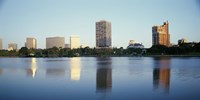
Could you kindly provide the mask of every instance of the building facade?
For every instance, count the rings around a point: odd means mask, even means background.
[[[65,47],[65,38],[63,37],[50,37],[46,38],[46,49],[55,47],[60,48],[60,47],[63,48]]]
[[[38,48],[37,47],[37,40],[34,38],[26,38],[25,48],[26,47],[29,49],[33,48],[34,49]]]
[[[153,26],[152,29],[152,44],[155,45],[164,45],[168,47],[170,46],[170,38],[169,29],[169,25],[168,21],[166,22],[164,22],[164,24],[160,26]]]
[[[143,49],[144,47],[145,46],[141,43],[137,43],[133,40],[130,40],[129,42],[129,46],[128,44],[127,48],[136,48],[134,49],[138,48]]]
[[[0,39],[0,50],[4,49],[3,48],[3,42],[1,38]]]
[[[17,44],[15,43],[12,43],[8,44],[8,51],[17,50]]]
[[[179,40],[178,41],[178,45],[180,45],[184,43],[188,43],[188,40],[184,38],[183,38]]]
[[[112,45],[112,39],[111,34],[112,36],[111,27],[111,22],[110,22],[103,20],[102,21],[96,22],[96,47],[111,47]]]
[[[80,36],[74,35],[72,36],[70,36],[70,47],[71,49],[75,49],[80,48]]]

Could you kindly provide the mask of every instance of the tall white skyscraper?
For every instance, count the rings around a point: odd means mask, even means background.
[[[75,35],[71,35],[73,36],[70,36],[70,47],[71,49],[75,49],[80,48],[80,36]]]
[[[98,22],[96,22],[96,47],[111,47],[112,45],[111,29],[111,22],[105,21],[106,20],[102,20]]]
[[[63,37],[50,37],[46,38],[46,49],[55,47],[60,48],[60,47],[63,48],[65,47],[65,38]]]
[[[26,38],[26,41],[25,46],[29,49],[33,48],[34,49],[38,48],[37,47],[37,42],[36,38],[34,38],[28,37],[30,38]]]

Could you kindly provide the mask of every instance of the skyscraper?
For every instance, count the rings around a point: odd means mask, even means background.
[[[8,51],[17,50],[17,44],[15,43],[12,43],[8,44]]]
[[[80,48],[80,36],[74,35],[72,36],[70,36],[70,48],[73,49]]]
[[[0,39],[0,50],[4,49],[3,48],[3,42],[1,38]]]
[[[26,43],[25,44],[27,45],[25,45],[29,50],[31,48],[36,49],[37,47],[37,40],[34,38],[29,38],[31,37],[27,38],[26,39]]]
[[[46,49],[55,47],[60,48],[60,47],[63,48],[65,47],[65,38],[63,37],[50,37],[46,38]]]
[[[107,21],[103,20],[102,20],[98,22],[96,22],[96,47],[111,47],[112,45],[111,29],[111,23]]]
[[[168,21],[166,22],[164,22],[164,24],[160,26],[153,26],[152,29],[152,44],[155,45],[164,45],[168,47],[170,46],[170,38],[169,29],[169,25]]]

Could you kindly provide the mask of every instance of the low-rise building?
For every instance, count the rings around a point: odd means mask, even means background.
[[[12,43],[8,44],[8,51],[17,50],[17,44],[15,43]]]

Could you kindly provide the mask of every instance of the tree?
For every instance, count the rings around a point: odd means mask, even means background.
[[[19,51],[19,56],[28,56],[28,48],[26,47],[22,47]]]
[[[168,50],[168,47],[167,47],[163,45],[154,45],[146,51],[150,54],[157,54],[159,55],[162,54],[160,55],[167,54]]]
[[[197,45],[196,43],[193,48],[194,52],[200,52],[200,41]]]
[[[47,56],[50,57],[58,57],[59,55],[59,48],[55,47],[47,49]]]

